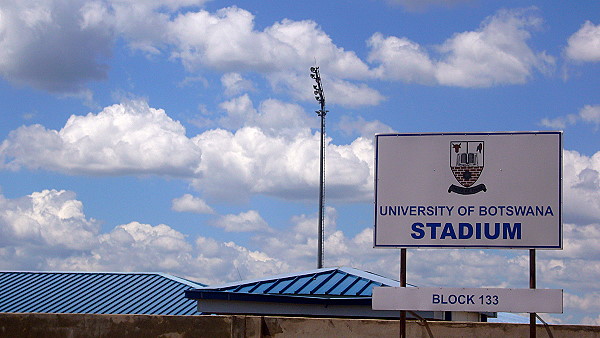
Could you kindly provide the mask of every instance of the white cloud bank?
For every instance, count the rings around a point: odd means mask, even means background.
[[[137,222],[120,225],[107,233],[101,233],[98,222],[85,216],[82,203],[75,199],[75,193],[67,191],[46,190],[16,199],[8,199],[0,194],[0,269],[17,270],[139,271],[164,271],[210,283],[235,280],[237,276],[236,267],[250,277],[276,273],[290,268],[283,261],[272,258],[261,252],[249,250],[232,242],[218,242],[213,239],[201,237],[194,240],[164,224],[154,226]]]
[[[317,237],[316,230],[317,218],[312,215],[300,215],[293,217],[289,228],[257,232],[249,245],[245,246],[230,241],[222,242],[202,235],[192,238],[164,224],[154,225],[132,222],[116,226],[109,232],[101,233],[97,221],[85,217],[82,203],[69,191],[46,190],[19,198],[8,199],[0,194],[0,269],[15,270],[141,271],[163,271],[209,284],[214,284],[290,272],[295,272],[314,268]],[[565,289],[565,316],[553,317],[555,321],[572,322],[578,318],[585,323],[595,323],[595,318],[588,314],[597,312],[599,292],[596,281],[600,278],[600,249],[596,244],[600,239],[600,221],[584,225],[564,224],[564,251],[541,251],[537,261],[539,271],[538,286]],[[470,250],[409,250],[409,282],[423,286],[504,287],[527,287],[528,258],[526,251]],[[394,278],[398,271],[398,251],[372,248],[373,228],[367,228],[351,238],[338,228],[336,210],[330,207],[326,209],[325,258],[326,266],[351,266]],[[248,212],[224,217],[219,221],[225,220],[239,225],[248,221],[262,223],[259,213]]]
[[[313,198],[318,182],[318,156],[320,137],[311,131],[307,114],[298,106],[274,100],[266,100],[256,109],[248,96],[244,95],[222,104],[227,113],[222,119],[223,124],[230,125],[234,130],[212,129],[190,138],[181,124],[168,116],[164,110],[152,108],[142,101],[132,101],[107,107],[99,113],[82,116],[71,116],[61,130],[50,130],[38,125],[20,127],[12,132],[0,145],[0,166],[14,170],[21,168],[39,169],[79,175],[157,175],[182,178],[190,181],[193,187],[209,196],[227,199],[244,199],[253,194],[262,194],[291,199]],[[327,140],[327,167],[328,199],[366,202],[372,198],[373,166],[373,148],[372,137],[360,136],[347,145],[336,145]],[[565,176],[566,210],[581,208],[575,215],[598,215],[600,196],[597,176],[600,169],[598,154],[588,157],[565,150]],[[390,130],[381,123],[347,119],[340,125],[347,130],[365,130],[369,133]],[[174,210],[199,212],[210,210],[198,200],[185,196],[173,203]],[[595,107],[585,107],[580,114],[581,119],[597,120]]]
[[[297,88],[310,88],[309,68],[317,59],[322,69],[327,69],[331,87],[328,91],[329,102],[350,106],[375,105],[385,99],[377,91],[364,84],[354,84],[347,81],[371,78],[369,66],[352,51],[347,51],[333,43],[332,39],[312,20],[296,21],[285,19],[261,30],[255,29],[254,15],[248,11],[237,7],[226,7],[214,13],[202,11],[181,13],[168,24],[168,36],[165,42],[169,44],[171,57],[181,61],[188,71],[193,72],[206,67],[233,74],[244,72],[254,72],[266,75],[275,91],[283,88],[294,97],[308,101],[313,100],[311,95],[297,95]],[[247,82],[233,82],[232,75],[228,75],[222,80],[229,94],[241,92],[234,85],[250,86]]]
[[[235,130],[212,129],[190,138],[181,123],[170,118],[163,109],[150,108],[145,101],[130,101],[107,107],[97,114],[90,113],[84,116],[72,115],[61,130],[49,130],[40,125],[25,126],[12,131],[0,145],[0,168],[15,170],[22,168],[49,170],[67,174],[86,175],[155,175],[188,179],[196,189],[214,197],[246,199],[250,194],[263,194],[292,199],[312,198],[318,184],[319,135],[311,132],[308,116],[299,106],[275,100],[266,100],[256,109],[248,96],[244,95],[222,104],[226,114],[219,122]],[[373,139],[361,137],[346,145],[334,145],[327,139],[328,173],[328,198],[340,200],[365,200],[372,197]]]
[[[502,10],[485,20],[477,30],[458,33],[444,42],[434,52],[441,54],[437,59],[434,53],[405,37],[401,38],[393,36],[385,37],[380,33],[375,33],[367,42],[370,51],[366,62],[357,57],[355,53],[336,46],[326,34],[312,20],[298,21],[284,20],[257,32],[254,27],[254,15],[242,9],[232,7],[222,9],[214,14],[205,11],[185,13],[175,18],[170,26],[170,36],[174,49],[173,55],[181,60],[190,71],[203,67],[235,72],[252,71],[268,74],[273,84],[287,89],[293,95],[299,87],[306,88],[309,81],[304,73],[316,58],[329,77],[327,87],[333,102],[351,106],[377,104],[384,99],[379,93],[363,84],[351,83],[347,80],[395,80],[425,84],[466,87],[486,87],[504,84],[523,84],[531,78],[535,70],[545,73],[554,67],[554,59],[543,52],[535,52],[527,44],[533,31],[540,28],[542,20],[533,10]],[[311,100],[311,96],[307,94],[297,98]]]
[[[297,98],[297,88],[310,88],[310,79],[307,75],[308,68],[317,60],[326,78],[328,102],[352,107],[378,104],[385,99],[378,91],[359,81],[390,80],[436,85],[467,87],[486,87],[505,84],[522,84],[532,78],[535,70],[543,72],[553,67],[554,59],[543,52],[533,51],[527,44],[534,30],[539,29],[541,20],[532,10],[502,10],[485,20],[477,30],[454,34],[432,51],[405,37],[387,36],[375,32],[367,42],[369,50],[367,60],[363,60],[354,52],[339,46],[312,20],[297,21],[284,19],[260,30],[256,29],[254,14],[237,7],[227,7],[212,13],[199,8],[205,0],[158,1],[142,2],[125,0],[91,1],[28,1],[0,3],[0,32],[4,37],[0,42],[0,75],[12,82],[25,84],[55,93],[83,93],[87,82],[103,80],[108,74],[107,60],[117,39],[123,38],[130,48],[155,56],[164,55],[181,62],[191,74],[206,68],[224,72],[222,80],[227,95],[236,95],[254,86],[242,77],[249,72],[264,75],[276,90],[285,90],[293,97],[308,101],[313,99],[308,93]],[[567,55],[575,59],[594,60],[596,26],[587,22],[569,41]],[[449,4],[455,1],[430,1]],[[412,1],[403,1],[405,5],[416,4]]]

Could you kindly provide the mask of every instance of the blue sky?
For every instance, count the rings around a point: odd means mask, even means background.
[[[600,250],[597,245],[600,235],[600,3],[596,1],[508,1],[448,0],[288,1],[122,0],[27,0],[0,4],[0,270],[34,270],[163,271],[210,284],[314,268],[316,264],[319,126],[308,68],[319,65],[327,101],[327,162],[325,266],[352,266],[394,278],[398,273],[398,250],[373,249],[373,135],[378,132],[430,132],[564,130],[564,250],[541,252],[538,256],[538,287],[565,289],[565,314],[545,316],[554,322],[600,324]],[[410,250],[408,281],[421,286],[528,287],[526,250]]]

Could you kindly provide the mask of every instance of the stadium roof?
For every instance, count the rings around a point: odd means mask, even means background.
[[[186,297],[198,300],[198,309],[204,313],[233,314],[253,314],[266,315],[270,314],[289,315],[362,317],[398,317],[398,311],[375,311],[371,309],[371,299],[373,287],[387,286],[399,286],[399,282],[382,276],[348,267],[326,268],[297,273],[281,275],[189,290],[185,291]],[[428,317],[433,318],[435,313],[427,313]]]
[[[184,291],[205,286],[201,284],[163,273],[86,272],[30,272],[0,271],[0,312],[15,313],[75,313],[98,314],[144,314],[167,315],[199,315],[195,302],[184,297]]]

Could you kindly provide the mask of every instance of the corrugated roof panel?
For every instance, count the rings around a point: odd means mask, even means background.
[[[131,310],[132,302],[139,298],[137,298],[134,293],[136,289],[131,289],[128,287],[148,287],[147,281],[144,280],[142,276],[136,275],[130,280],[123,280],[120,276],[114,280],[108,280],[101,284],[95,286],[91,294],[96,294],[105,288],[113,289],[111,293],[100,296],[94,297],[87,302],[81,304],[77,309],[78,312],[85,313],[91,313],[104,314],[113,313],[120,314],[114,310],[119,307],[123,307]],[[144,299],[140,299],[140,301],[148,301]]]
[[[22,298],[19,297],[28,290],[22,286],[27,284],[33,278],[32,276],[22,275],[19,274],[6,285],[3,289],[10,290],[10,297],[0,297],[7,300],[4,302],[4,306],[9,308],[15,304],[21,302]]]
[[[80,313],[95,313],[100,314],[115,313],[114,308],[120,305],[130,308],[131,304],[127,301],[138,299],[133,295],[128,299],[124,299],[123,294],[131,290],[125,289],[129,286],[136,287],[148,287],[148,286],[142,275],[132,275],[131,278],[125,279],[121,276],[109,276],[112,278],[104,278],[96,284],[90,285],[90,288],[86,292],[93,296],[86,302],[83,302],[74,307],[74,310]],[[106,289],[111,289],[111,293],[102,294],[102,296],[94,296]]]
[[[360,294],[361,290],[362,290],[369,285],[371,281],[363,278],[359,278],[358,280],[350,290],[346,291],[346,294],[349,295],[356,296]]]
[[[13,292],[11,296],[11,301],[4,306],[10,311],[17,312],[24,312],[28,309],[34,307],[36,303],[46,299],[45,295],[41,294],[41,290],[54,282],[51,278],[35,278],[35,276],[28,276],[24,275],[19,280],[19,284],[12,285],[10,288]],[[32,283],[34,287],[27,287]]]
[[[185,298],[184,291],[195,288],[204,287],[204,285],[176,277],[158,273],[120,273],[58,272],[0,272],[0,312],[78,313],[119,314],[146,314],[187,315],[198,314],[196,307],[196,302]]]
[[[268,290],[266,289],[270,289],[280,281],[277,280],[275,281],[268,281],[270,282],[261,283],[255,287],[252,291],[254,293],[264,293]]]
[[[82,304],[85,300],[81,294],[88,291],[83,289],[87,286],[92,285],[103,277],[97,275],[81,276],[70,276],[66,274],[48,275],[55,278],[53,285],[46,287],[48,288],[38,289],[44,299],[37,299],[40,301],[32,304],[37,308],[26,308],[25,311],[30,312],[38,311],[43,312],[57,313],[64,312],[78,312],[76,306]],[[68,278],[67,283],[63,284],[59,281],[60,277]]]
[[[31,303],[35,303],[36,299],[40,298],[38,286],[44,287],[51,281],[46,278],[36,279],[35,276],[24,274],[15,274],[16,278],[15,277],[12,283],[6,285],[1,289],[5,292],[9,292],[6,298],[8,301],[3,303],[2,307],[10,311],[14,309],[23,309],[29,307]],[[30,286],[35,284],[35,288]]]
[[[298,278],[287,288],[283,294],[298,294],[302,288],[303,288],[309,283],[310,283],[315,276],[316,275],[312,274],[310,275],[301,275],[297,276]]]
[[[315,285],[314,285],[313,291],[312,289],[310,293],[313,294],[321,295],[325,295],[327,290],[328,290],[340,280],[343,276],[343,274],[337,271],[335,272],[329,273],[319,284]]]
[[[241,292],[248,293],[259,283],[254,283],[252,284],[240,285],[236,288],[235,288],[234,292]]]
[[[359,296],[372,296],[372,291],[373,287],[377,287],[381,286],[381,283],[373,282],[374,281],[370,281],[364,286],[358,291],[357,291],[356,295]]]
[[[138,302],[134,308],[138,312],[151,313],[155,313],[161,309],[169,306],[170,301],[173,297],[173,292],[174,286],[166,280],[157,280],[155,284],[152,285],[152,287],[142,290],[141,298],[149,300],[145,302]]]
[[[350,275],[346,274],[344,274],[337,279],[337,281],[328,287],[330,288],[323,293],[328,294],[343,294],[340,292],[346,289],[342,286],[348,284],[348,280],[352,279]]]
[[[172,287],[168,280],[160,279],[153,275],[152,278],[144,278],[144,287],[140,287],[139,285],[125,285],[119,296],[124,295],[134,295],[136,299],[143,300],[134,303],[126,299],[121,300],[124,304],[123,308],[128,308],[131,312],[153,314],[155,311],[150,310],[155,304],[157,310],[161,309],[165,307],[164,300],[160,295],[160,293],[165,291]],[[122,313],[123,309],[113,309],[112,311],[116,313]]]
[[[185,291],[181,290],[176,290],[174,288],[170,295],[171,298],[165,298],[166,303],[165,304],[165,309],[169,309],[169,311],[174,311],[178,312],[183,311],[189,311],[181,314],[192,314],[196,313],[197,315],[198,310],[195,308],[191,308],[186,304],[180,303],[176,303],[169,300],[168,299],[178,298],[178,299],[182,297],[185,298]],[[185,305],[186,309],[181,308]]]
[[[155,302],[159,300],[147,297],[149,290],[154,290],[161,287],[163,287],[167,282],[155,276],[141,275],[132,283],[120,283],[119,285],[115,285],[115,291],[111,298],[106,299],[96,304],[96,309],[101,309],[107,313],[123,313],[129,311],[144,313],[150,313],[145,310],[148,302]]]
[[[171,313],[178,313],[181,315],[197,315],[199,314],[197,308],[197,303],[193,304],[196,305],[192,308],[186,303],[182,303],[178,304],[174,303],[171,307],[165,308],[165,311],[167,311]],[[180,296],[185,297],[185,293],[183,291]]]
[[[339,288],[337,292],[342,295],[346,295],[349,294],[350,290],[355,287],[355,286],[362,278],[352,275],[347,275],[351,278],[347,278],[346,277],[347,285],[343,284],[341,284],[337,287]]]
[[[282,279],[280,283],[276,284],[270,291],[270,293],[284,294],[283,293],[299,278],[298,276],[293,278]]]
[[[175,298],[184,297],[184,292],[175,287],[171,282],[168,283],[172,285],[170,285],[162,290],[158,290],[158,292],[149,295],[149,298],[156,298],[155,304],[147,303],[147,312],[152,313],[159,311],[159,309],[168,309],[177,305],[173,303],[168,300]]]
[[[314,287],[314,284],[317,283],[317,284],[324,280],[327,276],[325,276],[322,274],[317,273],[307,277],[310,277],[303,280],[303,284],[298,286],[294,292],[294,294],[310,294]]]
[[[81,289],[70,288],[66,290],[57,304],[52,304],[57,307],[52,307],[47,310],[49,312],[64,312],[87,313],[103,313],[99,311],[97,305],[114,294],[115,290],[114,284],[122,283],[122,275],[99,275],[101,277],[88,284],[86,279],[85,283],[80,285]],[[132,275],[130,280],[135,280],[139,276]],[[65,299],[70,299],[69,305],[64,303]],[[110,294],[104,291],[104,290],[111,290]],[[82,298],[84,293],[89,296]]]

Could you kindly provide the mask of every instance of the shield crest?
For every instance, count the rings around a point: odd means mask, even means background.
[[[454,176],[463,187],[468,188],[478,181],[484,167],[484,155],[485,149],[483,141],[452,141],[450,144],[450,167]]]

